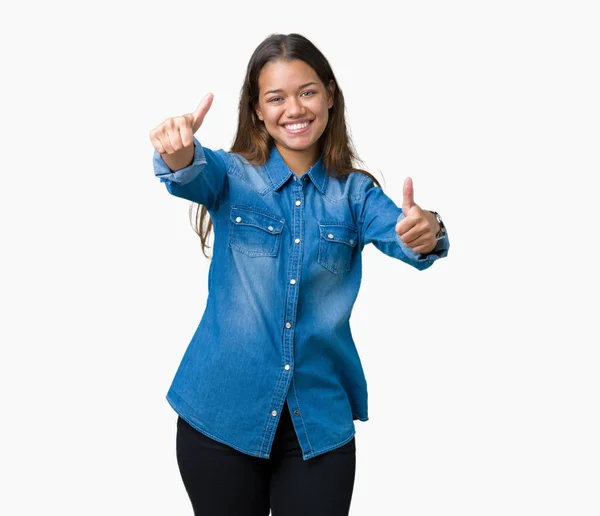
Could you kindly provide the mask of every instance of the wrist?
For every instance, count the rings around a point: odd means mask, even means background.
[[[430,210],[427,210],[430,221],[432,221],[432,226],[434,229],[434,234],[437,234],[436,235],[440,232],[441,228],[441,226],[437,219],[434,212]]]

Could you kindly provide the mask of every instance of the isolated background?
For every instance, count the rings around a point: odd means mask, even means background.
[[[1,113],[2,183],[0,194],[2,237],[0,352],[2,515],[193,514],[178,472],[175,455],[176,415],[163,398],[205,306],[208,265],[188,220],[188,202],[171,196],[153,174],[149,131],[168,117],[193,111],[206,92],[214,92],[214,104],[197,136],[207,148],[229,148],[235,131],[238,96],[248,59],[258,43],[272,32],[298,32],[310,38],[328,57],[344,92],[354,142],[368,169],[382,179],[385,191],[400,205],[404,178],[412,176],[418,205],[439,211],[447,223],[451,244],[449,256],[422,273],[369,247],[365,248],[363,285],[350,322],[369,384],[370,422],[357,422],[357,473],[351,515],[600,515],[599,333],[593,318],[598,316],[598,203],[600,91],[598,14],[593,1],[414,2],[370,2],[36,2],[1,8],[2,73]]]

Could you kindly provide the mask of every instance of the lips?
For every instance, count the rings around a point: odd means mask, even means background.
[[[284,124],[283,126],[286,131],[290,133],[295,134],[301,133],[307,130],[312,122],[312,120],[303,120],[305,121],[300,121],[292,123]]]

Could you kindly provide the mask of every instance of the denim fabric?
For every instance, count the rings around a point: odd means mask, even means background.
[[[193,428],[181,417],[177,418],[176,453],[180,473],[195,515],[224,516],[348,516],[354,488],[356,468],[356,444],[355,439],[318,457],[315,461],[305,461],[288,407],[284,405],[271,450],[271,456],[268,460],[242,453],[226,445],[215,441]]]
[[[194,138],[194,161],[189,167],[172,173],[156,150],[153,158],[154,172],[171,194],[206,206],[213,222],[214,240],[208,278],[208,298],[204,313],[180,363],[166,397],[173,409],[194,428],[215,440],[255,457],[269,458],[280,415],[287,401],[305,461],[348,443],[355,435],[354,420],[368,421],[367,383],[352,335],[349,320],[361,284],[362,248],[371,242],[384,253],[423,271],[449,252],[448,235],[427,255],[416,253],[404,245],[394,229],[403,212],[368,176],[357,171],[338,179],[328,175],[320,158],[302,177],[290,170],[274,146],[265,166],[254,166],[237,154],[206,149]]]

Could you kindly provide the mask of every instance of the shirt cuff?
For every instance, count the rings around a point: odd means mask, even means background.
[[[194,136],[193,140],[194,146],[194,156],[193,161],[188,167],[172,172],[159,153],[155,149],[153,159],[154,175],[159,178],[161,182],[169,182],[184,185],[194,180],[201,172],[207,162],[204,151],[198,140]]]

